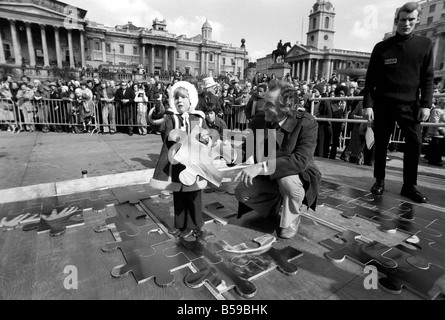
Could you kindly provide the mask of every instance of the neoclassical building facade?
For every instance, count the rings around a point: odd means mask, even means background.
[[[334,49],[334,40],[335,32],[334,23],[336,14],[335,9],[331,2],[323,0],[317,0],[313,6],[309,16],[309,29],[307,33],[306,45],[297,43],[290,49],[285,57],[284,61],[290,65],[291,73],[293,77],[308,82],[313,79],[329,79],[333,72],[340,69],[355,68],[363,69],[368,67],[371,53],[339,49]],[[267,70],[273,63],[271,55],[258,60],[258,71],[268,74]]]
[[[51,0],[0,0],[0,64],[33,67],[68,66],[72,68],[90,67],[97,68],[102,65],[127,66],[143,65],[149,73],[158,74],[163,71],[178,70],[184,74],[216,76],[223,74],[234,74],[243,79],[247,53],[243,38],[240,47],[212,40],[212,28],[208,21],[203,24],[201,34],[191,37],[168,33],[166,20],[154,20],[151,28],[137,27],[131,23],[109,27],[99,23],[90,21],[86,17],[87,11],[59,1]]]

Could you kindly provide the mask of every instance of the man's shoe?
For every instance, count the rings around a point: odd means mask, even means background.
[[[402,195],[409,198],[413,201],[419,203],[425,203],[427,202],[427,198],[423,194],[416,190],[415,186],[403,185],[401,192],[401,196]]]
[[[184,229],[184,230],[180,232],[178,236],[181,238],[186,238],[194,235],[194,234],[193,230],[187,229],[188,228]]]
[[[178,236],[181,232],[181,230],[176,228],[173,228],[167,231],[174,236]]]
[[[378,178],[372,187],[371,190],[372,194],[377,195],[382,195],[384,190],[384,181],[379,179]]]
[[[130,136],[133,136],[133,133],[131,132],[127,134]]]
[[[290,239],[295,237],[298,231],[300,222],[300,216],[293,221],[289,227],[285,228],[281,228],[278,234],[279,237],[285,239]]]

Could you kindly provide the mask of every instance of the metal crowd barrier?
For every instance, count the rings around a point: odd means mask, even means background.
[[[341,122],[346,124],[341,134],[339,144],[342,151],[346,146],[346,141],[351,139],[351,133],[353,131],[348,129],[348,125],[353,125],[359,123],[367,123],[367,120],[353,119],[341,118],[343,119],[333,118],[319,118],[315,117],[317,121]],[[355,97],[333,97],[317,98],[313,97],[309,98],[311,105],[310,113],[314,116],[314,111],[315,101],[362,101],[364,96],[357,96]],[[391,134],[389,143],[405,143],[404,138],[399,127],[396,122],[392,135]],[[421,127],[441,127],[445,125],[442,123],[437,123],[421,122]],[[432,97],[436,98],[445,97],[445,94],[437,94]]]

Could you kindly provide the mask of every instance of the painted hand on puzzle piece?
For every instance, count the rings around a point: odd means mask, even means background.
[[[169,135],[169,140],[178,142],[169,150],[169,158],[172,164],[176,164],[180,163],[187,167],[179,175],[180,182],[188,186],[193,185],[197,180],[198,176],[206,180],[216,186],[220,186],[226,174],[217,168],[214,161],[223,158],[226,163],[233,163],[236,159],[236,153],[229,143],[224,143],[219,139],[219,134],[214,130],[207,131],[196,125],[189,136],[179,129],[172,130]],[[222,166],[224,169],[228,166]]]

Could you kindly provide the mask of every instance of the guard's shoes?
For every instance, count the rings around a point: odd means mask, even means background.
[[[401,195],[407,197],[413,201],[419,203],[426,203],[428,199],[413,186],[409,185],[403,185],[401,192]]]
[[[290,239],[295,237],[298,231],[300,222],[300,216],[293,221],[289,227],[285,228],[281,228],[278,233],[278,236],[283,239]]]
[[[377,195],[382,195],[384,190],[384,180],[379,179],[378,178],[372,187],[371,190],[372,194]]]
[[[187,238],[191,236],[194,236],[194,231],[186,228],[187,229],[185,229],[179,233],[178,237],[183,238]]]

